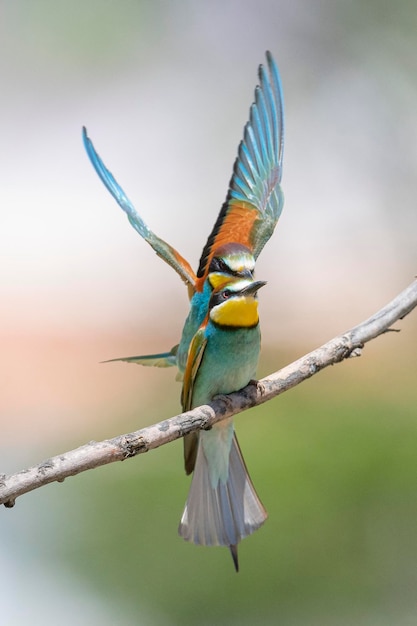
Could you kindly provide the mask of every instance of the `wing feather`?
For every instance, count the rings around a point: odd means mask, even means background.
[[[207,320],[206,319],[194,336],[190,344],[186,366],[183,379],[183,386],[181,396],[182,407],[184,411],[192,409],[192,400],[195,380],[203,357],[207,342],[205,331]],[[197,432],[193,432],[184,437],[184,463],[187,476],[192,473],[194,469],[197,453],[199,436]]]
[[[88,135],[85,127],[83,127],[83,140],[86,151],[95,170],[102,181],[108,190],[128,217],[130,223],[135,229],[164,261],[165,261],[179,274],[181,278],[193,291],[195,286],[196,278],[195,274],[188,262],[171,246],[163,240],[158,237],[147,225],[138,213],[132,203],[109,170],[107,169],[102,160],[96,151],[92,142]]]
[[[245,127],[242,141],[239,147],[226,200],[221,210],[201,256],[199,268],[197,274],[198,284],[204,282],[212,258],[217,247],[226,242],[234,242],[249,246],[256,259],[272,234],[283,207],[283,194],[281,188],[284,140],[284,117],[282,87],[278,70],[271,53],[266,53],[268,72],[262,64],[259,69],[259,85],[255,90],[255,100],[250,109],[249,120]]]
[[[185,412],[192,408],[192,399],[195,379],[202,359],[207,342],[207,339],[205,335],[206,320],[200,327],[194,336],[190,344],[186,366],[183,381],[183,387],[181,397],[182,407]]]
[[[156,354],[126,357],[116,358],[104,361],[102,363],[119,362],[124,362],[138,364],[145,366],[165,367],[169,367],[177,365],[177,356],[178,345],[175,345],[169,352]]]

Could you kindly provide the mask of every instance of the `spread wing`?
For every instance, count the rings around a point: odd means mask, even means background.
[[[106,167],[96,151],[90,138],[88,137],[86,128],[83,126],[83,140],[86,151],[92,164],[103,183],[125,213],[126,213],[130,223],[135,229],[151,246],[157,254],[175,270],[190,289],[191,294],[193,292],[196,279],[195,274],[188,262],[172,247],[153,233],[140,216],[129,199],[112,174]]]
[[[284,136],[284,117],[282,87],[278,70],[271,53],[267,52],[268,73],[262,64],[259,69],[260,84],[255,88],[255,101],[250,108],[250,118],[244,129],[244,136],[239,147],[226,200],[222,208],[202,254],[197,274],[198,282],[204,282],[214,252],[218,246],[231,242],[240,243],[248,247],[256,259],[272,234],[283,207],[283,194],[281,188]]]
[[[169,352],[149,355],[136,356],[117,358],[104,361],[102,363],[116,362],[120,361],[130,363],[140,364],[145,366],[166,367],[177,365],[177,359],[176,355],[177,353],[178,345],[175,345]]]

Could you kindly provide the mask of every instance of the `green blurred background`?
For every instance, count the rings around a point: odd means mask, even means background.
[[[257,277],[269,281],[261,300],[263,350],[259,374],[266,375],[369,316],[408,284],[416,273],[417,213],[415,207],[417,155],[417,6],[414,2],[274,0],[193,2],[17,0],[0,5],[0,137],[0,294],[1,310],[0,472],[11,473],[86,442],[133,430],[178,413],[180,388],[172,372],[98,362],[114,357],[167,349],[177,342],[187,310],[186,292],[176,277],[138,237],[96,177],[83,150],[80,130],[85,123],[99,151],[149,224],[195,264],[222,203],[265,49],[272,49],[283,76],[287,123],[284,186],[286,202],[280,224],[258,262]],[[396,325],[402,332],[385,335],[367,346],[362,356],[325,371],[282,397],[236,418],[239,439],[255,484],[270,516],[265,526],[240,545],[241,572],[236,576],[227,550],[199,548],[182,542],[176,531],[189,485],[182,468],[180,441],[141,457],[87,473],[22,497],[13,509],[0,511],[0,581],[1,623],[83,625],[281,624],[285,626],[410,626],[417,623],[417,313]]]

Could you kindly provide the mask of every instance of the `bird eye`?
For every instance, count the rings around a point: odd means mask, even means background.
[[[223,293],[223,299],[228,299],[230,297],[232,292],[229,290],[225,290]]]

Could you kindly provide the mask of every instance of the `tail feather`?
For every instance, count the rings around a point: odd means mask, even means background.
[[[233,545],[229,546],[230,551],[233,561],[236,573],[240,572],[239,571],[238,553],[237,546],[237,545]]]
[[[207,459],[202,445],[199,445],[194,473],[189,494],[179,527],[179,533],[185,540],[198,544],[210,546],[228,546],[235,555],[235,567],[237,562],[237,544],[245,537],[249,535],[262,525],[267,518],[267,514],[257,495],[248,473],[235,434],[230,451],[228,476],[226,481],[219,479],[216,487],[212,487]]]

